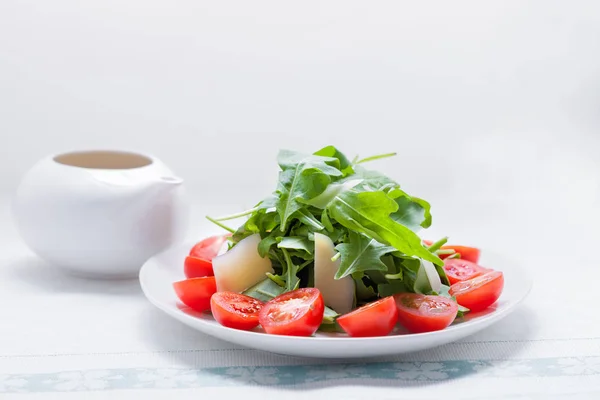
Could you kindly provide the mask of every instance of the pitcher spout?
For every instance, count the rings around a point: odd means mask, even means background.
[[[162,175],[150,179],[138,185],[134,185],[125,197],[130,204],[137,204],[137,206],[141,206],[144,204],[153,203],[158,197],[169,196],[170,192],[180,187],[183,183],[183,179],[176,176],[168,175]]]
[[[166,187],[175,187],[180,185],[183,184],[183,179],[180,178],[176,176],[160,176],[158,180],[164,185],[161,186]]]
[[[182,185],[184,180],[176,176],[168,175],[170,176],[160,176],[156,179],[152,180],[146,187],[150,194],[157,193],[168,192]]]

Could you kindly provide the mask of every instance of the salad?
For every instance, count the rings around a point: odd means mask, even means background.
[[[252,330],[260,326],[267,334],[305,336],[313,336],[317,331],[340,332],[352,337],[387,336],[399,325],[414,333],[443,330],[466,313],[481,311],[495,303],[502,293],[504,280],[502,272],[479,266],[480,250],[474,247],[447,244],[447,237],[436,241],[422,240],[418,232],[431,226],[432,217],[429,203],[404,191],[398,183],[386,175],[363,167],[366,163],[395,155],[394,153],[350,160],[334,146],[327,146],[310,155],[282,149],[278,155],[279,177],[275,190],[250,210],[220,218],[206,217],[227,232],[198,241],[183,262],[186,279],[173,283],[174,289],[181,302],[198,312],[209,312],[222,325],[233,329]],[[232,220],[245,219],[232,227]]]

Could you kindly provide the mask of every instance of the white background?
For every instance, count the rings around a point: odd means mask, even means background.
[[[432,202],[434,227],[430,236],[448,235],[458,241],[497,248],[524,259],[536,279],[531,303],[499,330],[491,329],[485,338],[531,340],[600,337],[600,320],[581,307],[597,302],[597,262],[600,214],[600,3],[596,1],[332,1],[272,2],[256,1],[58,0],[50,1],[0,0],[0,192],[10,197],[24,172],[38,159],[50,153],[89,148],[137,149],[154,153],[184,179],[196,205],[196,229],[210,229],[201,216],[206,213],[235,212],[251,205],[274,188],[277,170],[275,155],[280,147],[311,151],[332,143],[352,156],[397,151],[399,156],[372,165],[393,176],[409,191]],[[0,307],[5,336],[0,353],[7,355],[188,349],[198,345],[197,335],[152,312],[133,284],[109,287],[89,281],[82,287],[24,256],[8,223],[8,208],[1,208],[0,248],[8,242],[17,262],[4,253],[2,286],[3,304],[25,294],[32,309],[52,303],[34,320],[17,307]],[[98,319],[85,310],[95,307],[111,318]],[[558,323],[555,316],[580,315],[566,323]],[[555,296],[567,287],[574,296]],[[47,327],[39,332],[36,321]]]
[[[0,10],[0,190],[13,191],[20,177],[35,160],[49,153],[82,148],[118,148],[141,149],[155,153],[186,179],[190,187],[221,198],[221,190],[256,188],[272,190],[275,152],[282,147],[312,150],[331,143],[354,155],[397,150],[401,156],[379,166],[394,173],[401,182],[428,198],[468,188],[471,193],[501,195],[507,186],[525,188],[576,163],[593,164],[599,145],[600,4],[595,1],[435,1],[431,2],[339,1],[268,2],[258,1],[56,0],[52,1],[2,0]]]

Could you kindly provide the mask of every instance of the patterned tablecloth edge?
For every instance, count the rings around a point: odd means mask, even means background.
[[[507,378],[530,379],[570,377],[592,377],[600,382],[600,356],[583,357],[558,357],[512,360],[459,360],[428,362],[405,362],[347,363],[323,365],[310,365],[186,368],[182,367],[152,368],[123,368],[72,370],[48,373],[0,374],[0,393],[40,392],[98,391],[151,388],[173,388],[222,387],[244,385],[274,387],[303,386],[310,387],[320,384],[343,381],[361,384],[377,381],[384,385],[420,386],[426,383],[451,381],[469,376],[479,378]]]

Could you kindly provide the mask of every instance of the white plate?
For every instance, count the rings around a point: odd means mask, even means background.
[[[183,268],[184,259],[194,243],[187,243],[169,249],[148,260],[140,270],[140,281],[142,290],[151,303],[175,319],[199,331],[226,341],[247,347],[276,353],[296,356],[336,358],[359,358],[406,353],[434,347],[452,342],[475,333],[499,321],[515,309],[517,305],[523,301],[531,289],[531,281],[523,269],[516,263],[492,252],[483,250],[480,263],[485,266],[503,271],[505,276],[505,286],[501,297],[497,303],[484,312],[471,314],[442,331],[417,334],[409,334],[400,330],[386,337],[364,338],[351,338],[341,334],[318,333],[313,337],[297,337],[269,335],[259,331],[242,331],[224,327],[215,321],[209,313],[196,313],[179,302],[171,283],[184,279]]]

